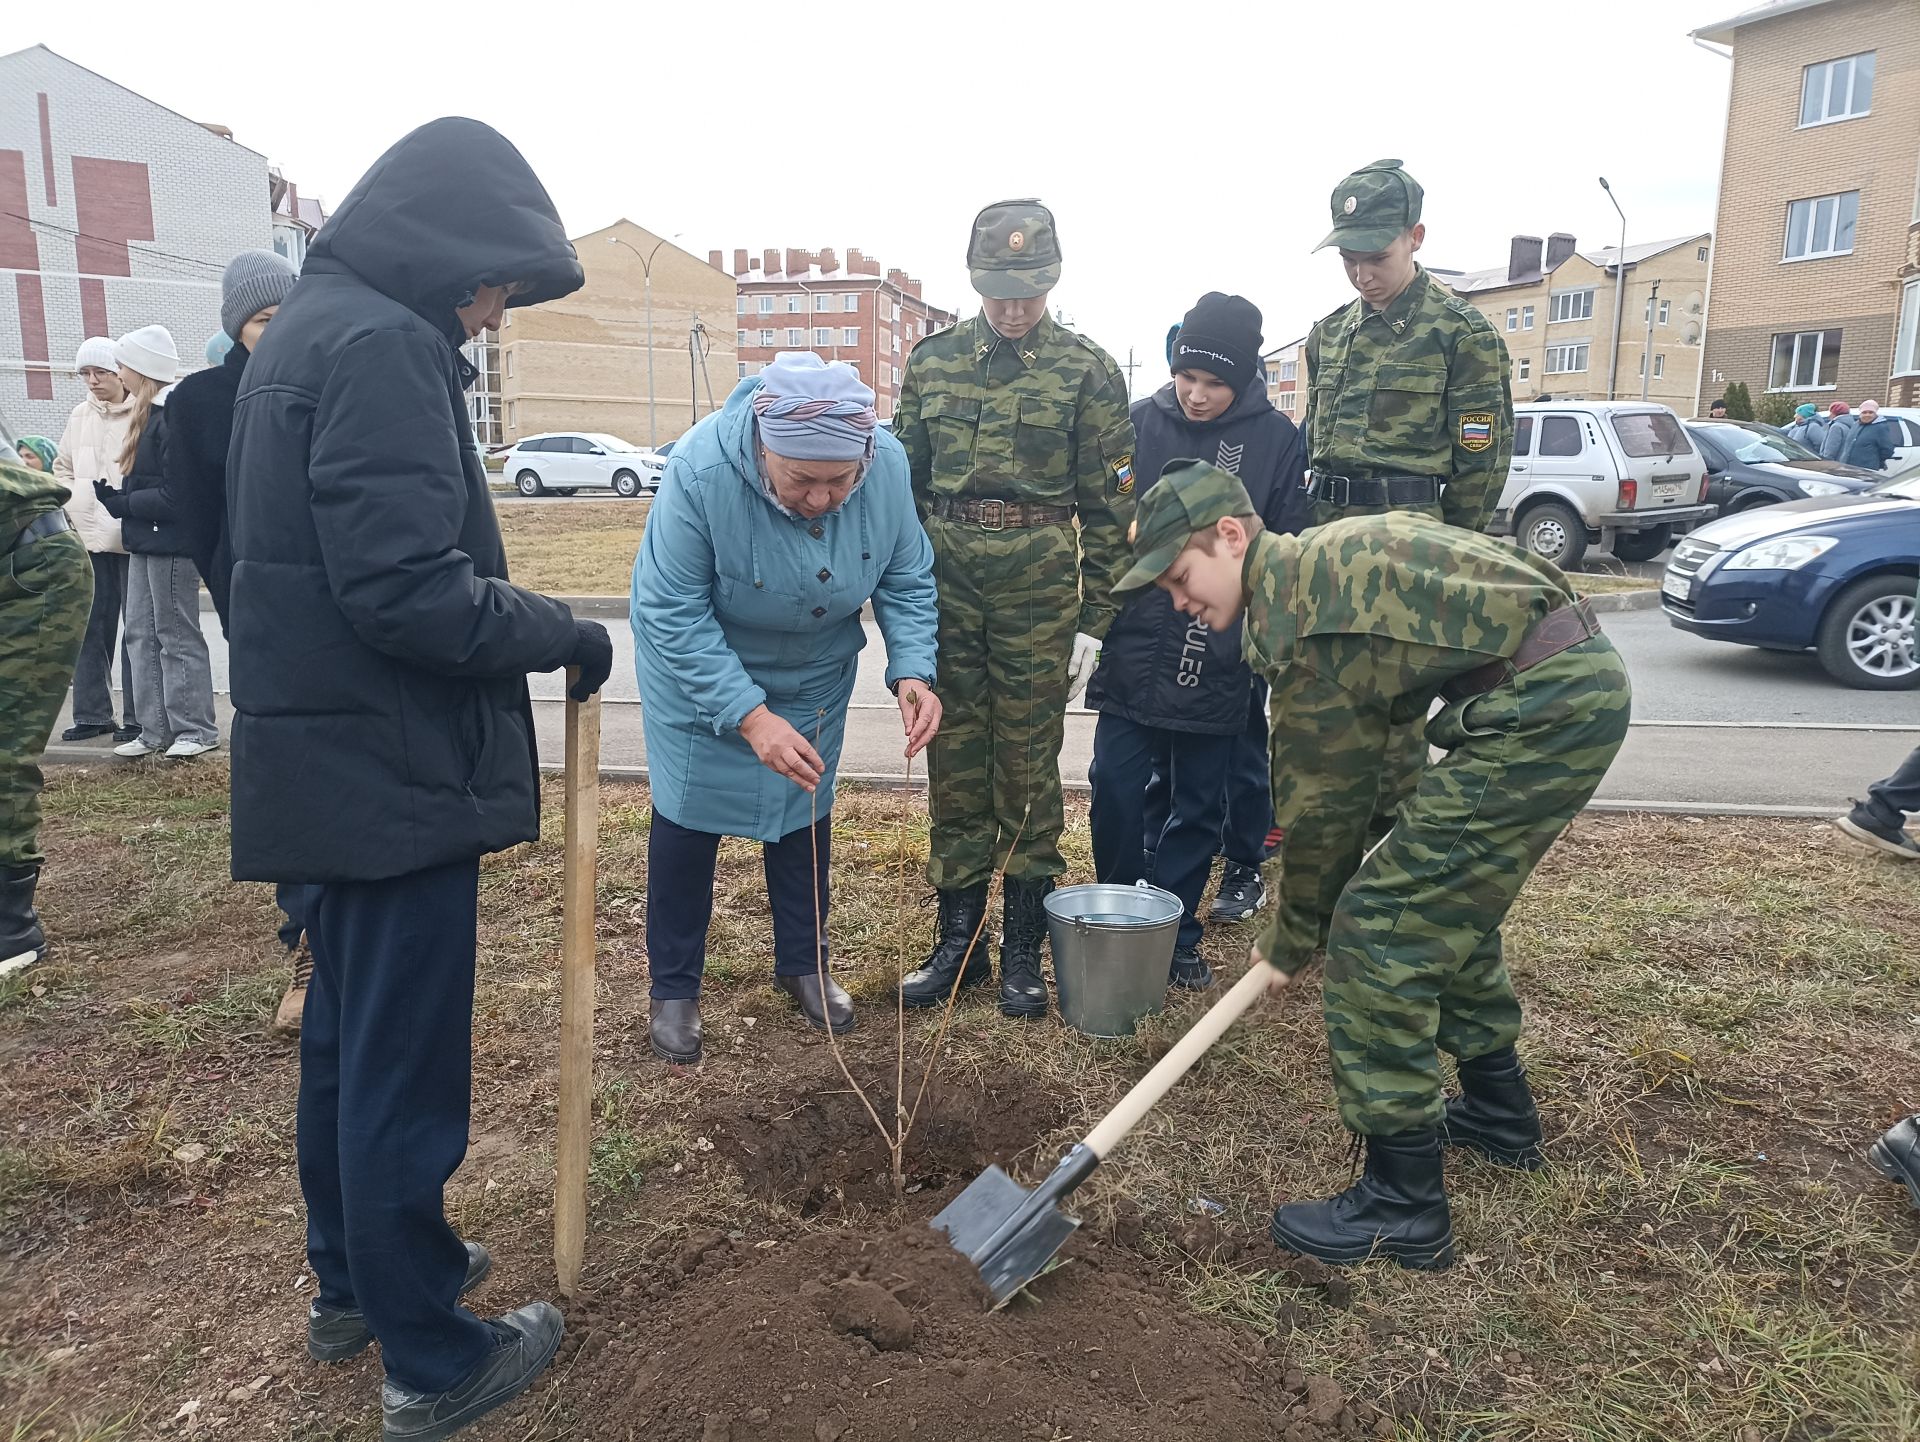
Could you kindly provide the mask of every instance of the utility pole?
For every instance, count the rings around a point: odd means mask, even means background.
[[[640,259],[643,267],[647,341],[649,449],[657,449],[657,426],[654,375],[654,316],[651,289],[651,266],[658,252],[672,237],[660,238],[646,255],[642,256],[638,249],[618,235],[609,235],[609,242],[623,246]]]
[[[1602,175],[1598,181],[1621,218],[1621,231],[1615,269],[1616,289],[1609,375],[1608,400],[1617,399],[1617,380],[1623,319],[1626,235],[1626,218],[1606,178]]]
[[[1128,355],[1128,360],[1123,368],[1126,372],[1128,395],[1131,399],[1134,373],[1137,368],[1134,348],[1130,345]]]
[[[1652,284],[1647,310],[1645,337],[1643,347],[1641,401],[1649,400],[1649,388],[1653,370],[1652,343],[1655,315],[1661,281],[1656,279]]]

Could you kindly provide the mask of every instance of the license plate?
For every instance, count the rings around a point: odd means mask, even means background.
[[[1680,483],[1662,483],[1653,485],[1653,491],[1656,497],[1665,499],[1677,496],[1682,488]]]
[[[1669,573],[1663,578],[1662,585],[1663,593],[1683,602],[1687,600],[1691,590],[1691,578]]]

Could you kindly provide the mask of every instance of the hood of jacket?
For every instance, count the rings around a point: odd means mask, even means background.
[[[456,307],[477,285],[518,283],[523,287],[507,304],[515,307],[539,304],[569,294],[584,285],[584,272],[546,190],[518,150],[493,128],[468,118],[442,118],[425,124],[399,141],[372,165],[313,240],[302,274],[348,272],[462,342]]]

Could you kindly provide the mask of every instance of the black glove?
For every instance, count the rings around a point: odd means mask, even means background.
[[[125,519],[127,515],[127,500],[124,492],[114,488],[102,479],[96,479],[93,483],[96,496],[103,509],[111,516],[117,519]]]
[[[579,669],[579,678],[567,693],[575,702],[583,702],[600,690],[610,675],[613,659],[612,643],[607,628],[596,622],[577,620],[575,642],[566,664]]]

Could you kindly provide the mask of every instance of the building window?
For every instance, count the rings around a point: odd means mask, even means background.
[[[1860,193],[1856,191],[1790,202],[1788,209],[1784,260],[1791,261],[1849,254],[1853,251]]]
[[[1836,388],[1842,331],[1837,330],[1774,335],[1769,389],[1776,391]]]
[[[831,311],[833,304],[833,297],[826,293],[815,293],[813,297],[813,308],[815,312],[826,312]]]
[[[1550,297],[1549,324],[1591,319],[1593,313],[1594,289],[1563,292]]]
[[[1278,379],[1282,381],[1297,381],[1298,369],[1298,360],[1286,360],[1279,363],[1278,372]]]
[[[891,367],[892,382],[893,386],[897,387],[901,384],[902,376],[902,372],[898,366]]]
[[[505,352],[505,364],[504,375],[508,378],[513,378],[515,371],[515,362],[514,358],[515,348],[509,346]]]
[[[841,344],[848,347],[857,346],[859,342],[859,327],[848,326],[841,329]]]
[[[1671,301],[1663,299],[1659,303],[1657,317],[1657,325],[1666,326],[1670,323],[1670,313]]]
[[[747,363],[743,361],[737,363],[737,378],[744,379],[748,373]]]
[[[1522,356],[1517,360],[1517,374],[1516,379],[1523,382],[1531,379],[1531,358]]]
[[[759,333],[759,345],[763,347],[772,347],[776,342],[776,332],[771,329],[761,329]]]
[[[737,348],[744,348],[749,344],[748,337],[748,333],[745,329],[736,330],[736,344]]]
[[[1898,374],[1912,374],[1920,371],[1920,278],[1907,280],[1903,287],[1900,319],[1897,333],[1894,372]]]
[[[775,297],[768,295],[762,295],[757,298],[757,310],[760,315],[772,315],[775,311]]]
[[[1664,377],[1664,355],[1656,353],[1653,362],[1653,378],[1660,378]],[[1638,374],[1643,377],[1646,375],[1646,358],[1643,353],[1639,362]]]
[[[1535,309],[1533,305],[1522,306],[1522,330],[1530,330],[1534,328],[1535,320]]]
[[[803,312],[805,304],[805,294],[790,294],[785,297],[785,313],[794,314]]]
[[[1544,373],[1552,375],[1587,371],[1588,366],[1589,342],[1546,347]],[[1588,292],[1589,301],[1592,295]]]
[[[891,349],[894,354],[899,354],[901,350],[901,343],[899,335],[897,333],[890,336],[891,344]]]
[[[739,293],[736,297],[736,315],[743,315],[748,313],[748,296]]]
[[[813,330],[813,346],[821,348],[833,346],[833,333],[830,327],[818,327]]]
[[[1517,308],[1509,308],[1506,312],[1506,323],[1505,327],[1508,332],[1517,332],[1519,324],[1519,312]]]
[[[508,430],[517,431],[517,402],[509,399],[506,403],[506,418]]]
[[[1875,53],[1869,52],[1808,66],[1803,70],[1803,85],[1799,125],[1805,127],[1862,116],[1870,112],[1875,63]]]
[[[1709,257],[1709,247],[1704,245],[1697,248],[1697,261],[1704,263],[1708,261]]]
[[[840,298],[843,312],[854,313],[859,310],[860,298],[859,293],[843,293]]]
[[[786,344],[790,347],[799,347],[803,345],[805,333],[804,328],[790,327],[785,330]]]

